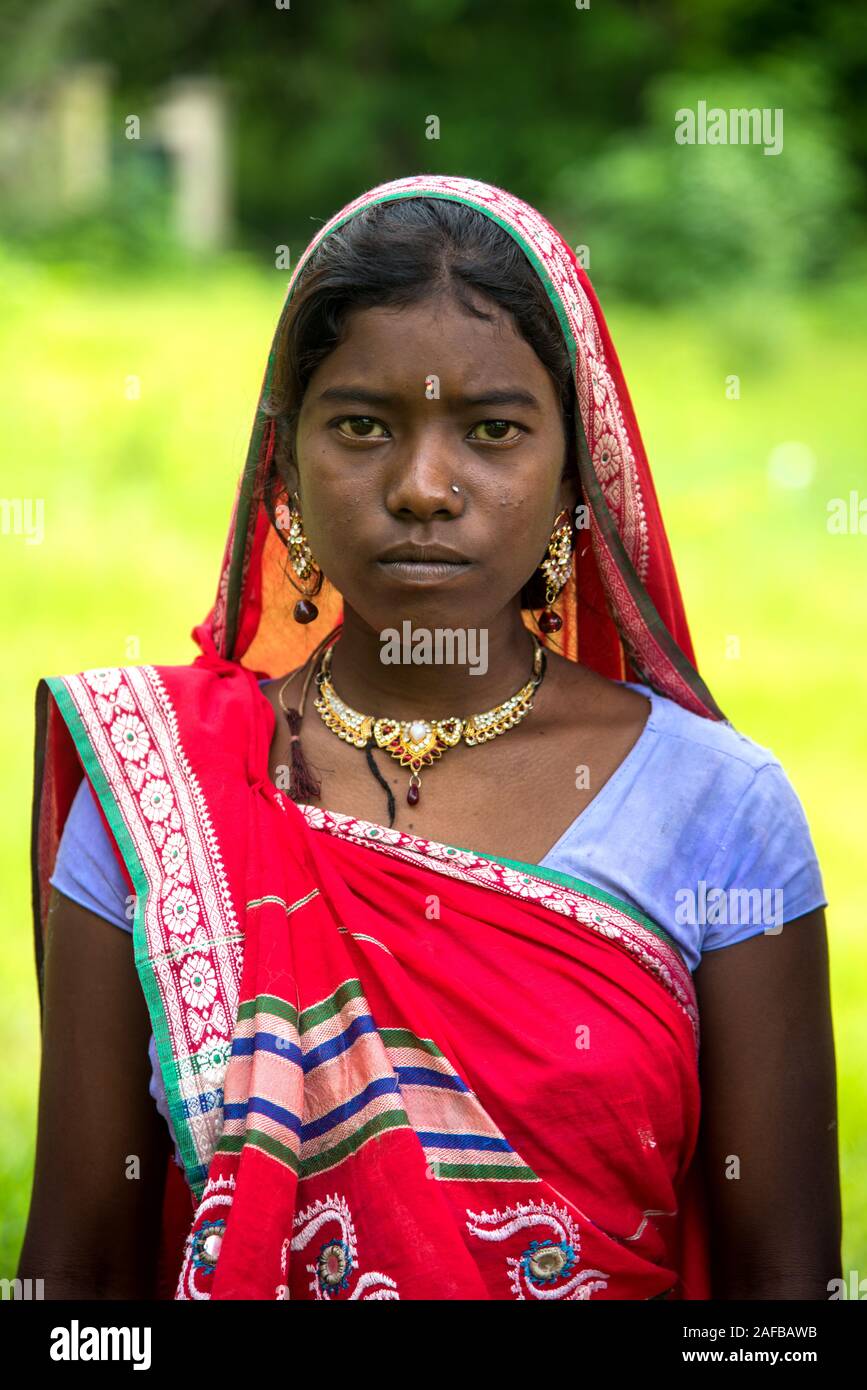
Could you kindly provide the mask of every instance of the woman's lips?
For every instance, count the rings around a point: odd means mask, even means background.
[[[414,584],[431,584],[446,581],[464,573],[472,567],[472,562],[448,562],[440,560],[417,561],[413,560],[378,560],[377,565],[382,571],[403,583]]]

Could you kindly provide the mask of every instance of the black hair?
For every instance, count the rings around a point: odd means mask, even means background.
[[[292,458],[297,422],[308,383],[319,363],[339,345],[347,313],[356,308],[387,306],[402,307],[440,293],[451,293],[472,316],[488,318],[466,289],[479,292],[511,315],[516,327],[549,372],[559,393],[567,442],[575,438],[575,392],[570,357],[560,323],[540,277],[514,238],[488,216],[460,202],[431,197],[385,201],[365,208],[327,236],[310,258],[278,324],[272,382],[261,410],[274,421],[275,443],[267,473],[262,482],[263,500],[270,519],[285,545],[286,538],[276,519],[276,506],[286,495],[287,465]],[[521,591],[522,607],[539,609],[544,603],[544,580],[538,569]]]

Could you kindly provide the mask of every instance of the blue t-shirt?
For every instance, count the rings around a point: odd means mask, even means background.
[[[776,756],[728,725],[695,715],[641,683],[621,682],[649,698],[652,707],[645,727],[623,762],[539,864],[609,892],[642,911],[674,937],[691,971],[698,967],[703,951],[715,950],[763,932],[774,933],[785,923],[827,904],[818,862],[802,806]],[[68,815],[50,882],[66,896],[130,933],[133,925],[126,911],[128,890],[88,783],[84,778]],[[150,1047],[152,1067],[151,1094],[169,1121],[152,1037]]]

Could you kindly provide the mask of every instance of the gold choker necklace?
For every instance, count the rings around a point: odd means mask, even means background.
[[[412,807],[418,803],[420,795],[420,770],[441,757],[443,753],[463,740],[469,746],[475,746],[506,732],[520,722],[533,708],[532,697],[544,677],[546,664],[544,649],[532,633],[534,645],[533,670],[529,681],[505,702],[486,712],[466,717],[449,717],[437,720],[423,719],[399,720],[363,714],[350,707],[337,695],[330,677],[333,644],[326,649],[315,679],[320,692],[314,704],[327,728],[343,740],[361,749],[366,748],[372,739],[402,765],[411,769],[407,801]]]

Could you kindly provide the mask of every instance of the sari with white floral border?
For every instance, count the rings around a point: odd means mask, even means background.
[[[48,680],[47,686],[124,858],[136,895],[134,955],[151,1014],[172,1123],[196,1208],[182,1213],[185,1245],[177,1287],[178,1298],[643,1298],[704,1296],[691,1175],[700,1109],[697,1011],[691,976],[668,933],[626,903],[562,874],[442,844],[311,806],[297,806],[269,779],[267,757],[275,716],[251,674],[232,662],[196,666],[117,668]],[[167,1245],[176,1250],[180,1231],[166,1231]]]

